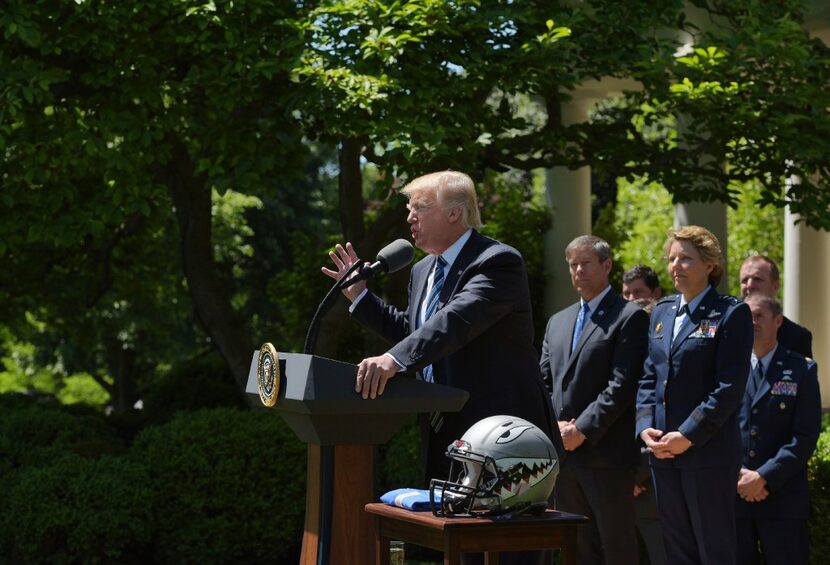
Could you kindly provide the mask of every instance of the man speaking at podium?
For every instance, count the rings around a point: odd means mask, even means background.
[[[365,282],[360,281],[342,292],[351,302],[351,317],[394,344],[386,353],[361,360],[354,389],[366,399],[382,395],[387,381],[402,372],[417,373],[420,379],[469,391],[469,400],[459,413],[435,413],[421,419],[422,442],[426,479],[448,477],[450,460],[445,456],[446,447],[479,420],[489,416],[504,414],[524,418],[548,433],[561,457],[564,452],[559,434],[552,434],[552,422],[557,421],[544,386],[533,341],[533,323],[525,263],[517,250],[478,233],[481,223],[474,184],[468,175],[450,170],[418,177],[400,191],[409,198],[407,219],[415,245],[429,254],[413,266],[410,277],[407,310],[401,311],[367,290]],[[324,274],[339,280],[359,258],[350,242],[330,253],[335,269],[321,268]]]

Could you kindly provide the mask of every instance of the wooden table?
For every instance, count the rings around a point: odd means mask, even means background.
[[[380,565],[389,565],[389,540],[400,540],[444,552],[444,565],[458,565],[462,553],[485,553],[485,565],[498,565],[499,552],[508,551],[561,548],[562,552],[561,565],[573,565],[577,564],[576,547],[577,527],[589,520],[584,516],[551,510],[540,516],[520,516],[512,518],[443,518],[434,516],[431,512],[416,512],[380,503],[369,503],[364,508],[374,518],[375,550],[375,564]]]

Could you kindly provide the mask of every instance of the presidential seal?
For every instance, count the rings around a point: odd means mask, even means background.
[[[280,386],[280,371],[278,354],[275,347],[270,343],[266,343],[261,346],[258,362],[257,376],[258,390],[261,401],[266,407],[272,407],[276,405]]]

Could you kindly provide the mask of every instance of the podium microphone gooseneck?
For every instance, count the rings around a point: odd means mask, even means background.
[[[405,267],[411,263],[414,257],[414,248],[406,239],[397,239],[380,250],[376,257],[376,262],[369,264],[364,264],[357,275],[343,282],[340,288],[342,290],[360,281],[368,279],[380,272],[384,272],[393,273]]]
[[[383,272],[392,273],[402,269],[411,263],[414,257],[414,249],[410,242],[404,239],[397,239],[380,250],[377,255],[374,263],[356,263],[335,283],[322,300],[310,323],[304,346],[304,354],[313,354],[316,345],[317,335],[322,314],[330,308],[337,293],[360,281],[366,280],[378,273]],[[351,276],[354,272],[360,270],[355,276]]]
[[[387,245],[378,252],[375,263],[356,263],[332,286],[319,305],[310,323],[304,346],[303,353],[313,355],[322,316],[331,307],[338,292],[360,281],[365,280],[381,272],[395,272],[407,266],[414,259],[414,248],[406,239],[398,239]],[[320,446],[320,528],[318,540],[317,565],[328,565],[330,560],[331,534],[334,493],[334,450],[332,446]],[[352,276],[357,271],[356,275]]]

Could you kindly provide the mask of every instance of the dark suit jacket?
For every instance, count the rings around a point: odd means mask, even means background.
[[[756,390],[750,381],[743,399],[740,421],[743,444],[743,467],[757,471],[766,479],[769,496],[761,502],[747,502],[737,498],[736,516],[744,518],[791,519],[808,519],[809,513],[807,463],[815,448],[821,429],[821,403],[816,363],[795,352],[786,350],[780,344],[772,358],[761,387]]]
[[[784,317],[783,322],[777,333],[777,340],[780,346],[798,353],[806,357],[812,357],[812,335],[810,331],[789,319]]]
[[[638,447],[632,435],[634,420],[634,400],[647,348],[648,314],[635,304],[628,302],[610,289],[587,321],[574,351],[570,351],[575,323],[580,309],[579,302],[553,315],[547,325],[540,362],[545,381],[551,392],[554,407],[561,420],[576,419],[576,426],[587,438],[578,449],[568,453],[569,464],[599,467],[635,467],[638,459]]]
[[[673,459],[651,459],[651,466],[690,468],[740,466],[741,442],[738,424],[738,415],[748,376],[754,336],[750,308],[734,297],[719,295],[714,288],[710,287],[697,309],[689,315],[673,343],[672,333],[681,295],[671,296],[658,302],[652,313],[649,334],[649,351],[637,398],[636,435],[651,427],[667,432],[678,430],[694,444],[687,451]]]
[[[564,453],[558,432],[553,434],[552,422],[555,418],[541,376],[533,340],[533,325],[528,283],[524,261],[517,250],[473,231],[445,278],[436,313],[417,329],[417,317],[436,258],[431,254],[414,265],[410,277],[408,309],[401,311],[370,292],[358,302],[352,314],[355,319],[394,344],[388,352],[413,373],[432,363],[434,382],[467,390],[471,395],[461,412],[444,414],[445,422],[437,434],[425,428],[427,477],[445,479],[450,462],[443,454],[449,444],[463,435],[473,424],[486,417],[503,414],[525,418],[546,432],[551,438],[560,456]]]

